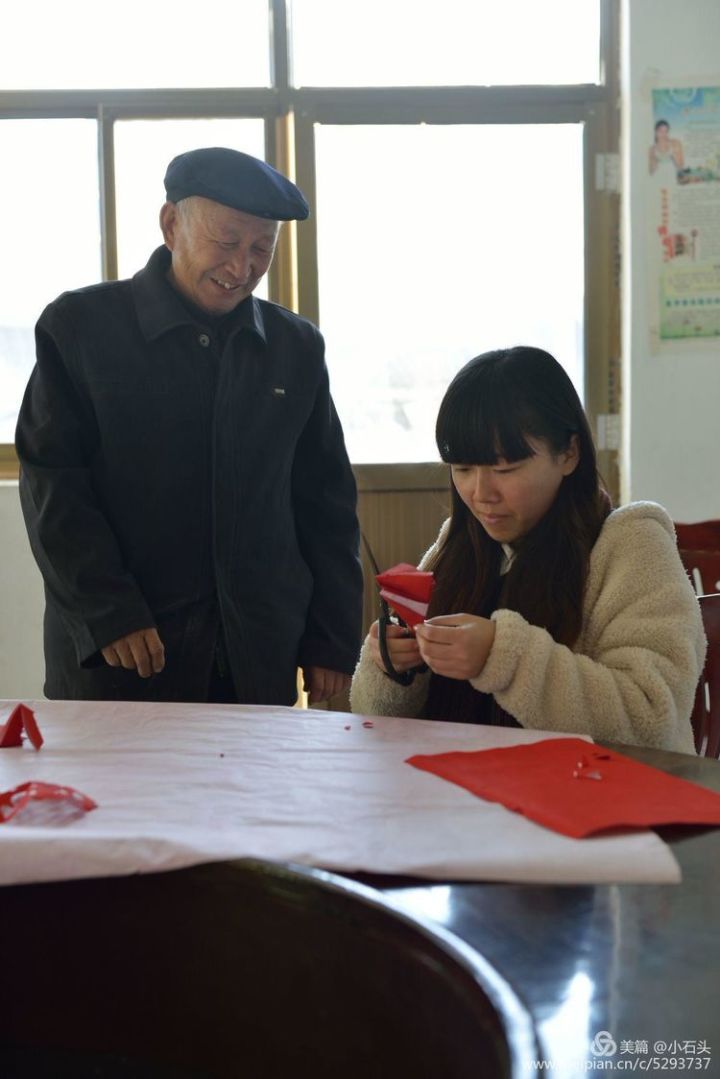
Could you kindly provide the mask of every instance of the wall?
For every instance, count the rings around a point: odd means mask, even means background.
[[[0,699],[38,698],[43,696],[42,630],[43,592],[40,576],[32,557],[24,528],[16,483],[0,481]]]
[[[714,84],[720,83],[720,4],[714,0],[623,0],[622,41],[623,67],[622,132],[624,232],[624,266],[623,297],[624,415],[623,498],[650,499],[663,503],[676,521],[690,521],[720,517],[720,421],[720,341],[697,348],[695,343],[679,343],[669,352],[652,356],[648,337],[646,315],[649,283],[644,257],[647,150],[651,141],[652,111],[649,95],[643,93],[643,81],[655,71],[659,77],[699,79],[715,74]]]

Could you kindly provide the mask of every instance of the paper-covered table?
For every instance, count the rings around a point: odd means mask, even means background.
[[[678,882],[681,872],[669,848],[650,829],[578,840],[564,836],[405,763],[411,755],[503,747],[551,737],[550,733],[264,706],[30,701],[46,742],[38,753],[29,744],[0,751],[0,791],[31,780],[68,785],[90,796],[99,807],[64,827],[48,828],[8,823],[0,826],[0,885],[161,871],[207,862],[253,857],[311,865],[337,871],[385,873],[451,880],[493,880],[544,883]],[[0,702],[0,722],[5,722],[15,702]]]

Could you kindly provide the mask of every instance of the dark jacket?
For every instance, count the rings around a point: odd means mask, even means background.
[[[362,592],[355,487],[338,418],[330,396],[322,336],[314,325],[276,305],[250,297],[219,323],[187,308],[165,279],[170,255],[163,246],[132,280],[106,283],[62,295],[45,309],[36,327],[37,359],[20,412],[16,441],[21,466],[20,495],[32,549],[45,579],[46,694],[51,698],[204,700],[219,624],[223,626],[230,666],[240,701],[291,704],[296,698],[296,666],[316,665],[351,673],[359,651]],[[98,651],[120,636],[156,624],[166,647],[166,670],[148,681],[105,664]]]

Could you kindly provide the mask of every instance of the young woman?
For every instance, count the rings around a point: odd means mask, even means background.
[[[452,512],[420,567],[434,570],[436,584],[427,618],[412,635],[398,626],[387,627],[387,651],[395,672],[416,671],[410,686],[389,678],[380,652],[377,622],[370,629],[351,686],[352,711],[589,734],[598,738],[694,753],[689,717],[706,647],[699,605],[678,554],[672,522],[663,508],[652,502],[633,503],[614,511],[597,472],[595,452],[586,416],[569,377],[551,355],[537,348],[518,347],[479,355],[462,368],[446,392],[437,419],[436,436],[441,458],[451,465]]]
[[[655,124],[654,133],[654,141],[649,150],[648,163],[650,175],[660,174],[662,181],[673,186],[677,183],[677,172],[684,167],[684,157],[682,144],[679,139],[670,137],[670,126],[667,121],[661,119]]]

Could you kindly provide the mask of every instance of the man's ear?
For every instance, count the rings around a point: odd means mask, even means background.
[[[176,204],[168,201],[164,203],[160,210],[159,221],[165,244],[171,252],[174,248],[176,229],[177,229],[178,213]]]
[[[563,476],[568,476],[574,472],[579,462],[580,458],[579,442],[577,434],[572,434],[567,448],[561,455]]]

